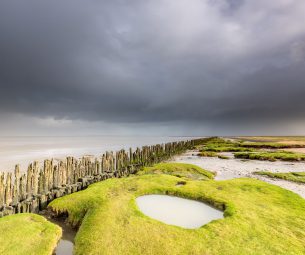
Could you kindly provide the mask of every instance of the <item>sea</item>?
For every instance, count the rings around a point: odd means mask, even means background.
[[[72,156],[77,158],[88,155],[93,156],[100,156],[106,151],[117,151],[121,149],[135,149],[140,146],[178,141],[194,139],[197,137],[167,136],[11,136],[7,137],[0,137],[0,172],[9,172],[14,170],[16,164],[19,164],[22,172],[26,170],[29,164],[36,160],[41,163],[46,159],[54,159],[59,160],[68,156]]]

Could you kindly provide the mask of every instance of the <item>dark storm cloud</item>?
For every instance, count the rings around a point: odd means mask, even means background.
[[[226,0],[176,0],[126,1],[122,0],[104,1],[58,0],[52,1],[30,0],[26,1],[0,0],[0,112],[24,114],[33,117],[89,121],[145,123],[150,122],[187,122],[196,124],[209,123],[225,126],[248,121],[261,123],[265,120],[280,121],[297,121],[302,119],[305,109],[305,25],[302,21],[305,13],[305,2],[297,0],[274,0],[268,1]]]

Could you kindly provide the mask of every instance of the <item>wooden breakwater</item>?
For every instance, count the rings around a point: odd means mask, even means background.
[[[17,213],[23,213],[27,212],[36,213],[46,208],[47,204],[56,198],[79,191],[85,188],[90,184],[110,178],[119,178],[130,174],[134,174],[144,166],[148,166],[168,159],[174,155],[181,153],[200,143],[205,139],[195,139],[195,140],[175,142],[150,146],[145,146],[138,148],[133,152],[131,148],[129,151],[121,150],[115,153],[111,152],[107,152],[98,158],[86,157],[79,159],[68,157],[64,160],[60,161],[50,160],[45,160],[42,166],[36,161],[28,166],[26,173],[21,173],[18,165],[16,165],[14,173],[10,172],[0,174],[0,217]]]

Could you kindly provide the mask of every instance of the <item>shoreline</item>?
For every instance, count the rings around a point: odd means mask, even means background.
[[[25,173],[29,165],[35,161],[38,161],[41,165],[45,159],[53,159],[58,161],[63,160],[68,156],[76,158],[81,158],[86,155],[94,157],[99,157],[107,151],[118,151],[122,149],[129,150],[130,147],[135,151],[137,147],[148,146],[165,143],[180,141],[192,140],[191,137],[173,136],[113,136],[81,136],[77,137],[71,136],[56,136],[52,137],[45,136],[19,137],[0,138],[0,172],[10,172],[14,171],[15,165],[20,164],[20,172]]]
[[[216,172],[215,180],[227,180],[236,178],[240,178],[244,177],[257,179],[268,183],[276,185],[293,192],[299,195],[305,199],[305,185],[285,180],[275,179],[253,174],[253,172],[258,171],[283,172],[305,172],[305,162],[290,162],[278,161],[272,162],[268,161],[248,160],[235,159],[232,153],[223,153],[221,154],[231,157],[228,159],[220,159],[217,157],[200,157],[196,155],[199,152],[195,150],[192,150],[175,157],[169,162],[184,163],[193,164],[198,166],[204,169],[209,171]]]

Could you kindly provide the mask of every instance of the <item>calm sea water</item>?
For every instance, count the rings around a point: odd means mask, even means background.
[[[0,171],[5,172],[13,170],[16,164],[20,164],[22,172],[27,168],[28,164],[36,160],[41,161],[45,159],[60,159],[69,156],[80,157],[84,155],[90,155],[99,156],[107,150],[110,151],[114,151],[131,147],[134,148],[142,146],[181,140],[194,139],[194,137],[161,137],[153,136],[155,137],[141,136],[99,136],[55,137],[38,137],[0,137]]]

